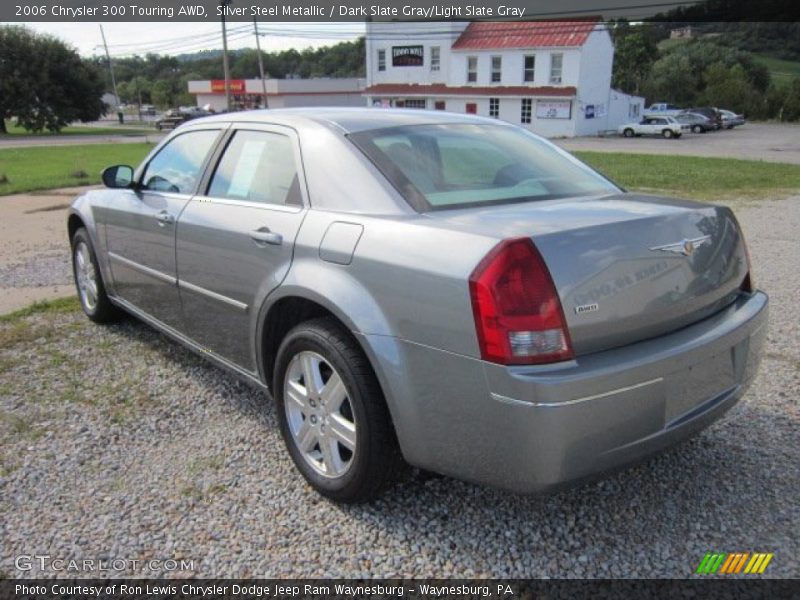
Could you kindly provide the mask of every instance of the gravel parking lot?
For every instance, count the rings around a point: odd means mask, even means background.
[[[754,201],[734,206],[750,240],[757,284],[772,296],[771,325],[766,353],[756,385],[726,418],[686,444],[607,479],[544,498],[524,497],[443,478],[405,477],[380,503],[346,508],[322,500],[298,475],[282,445],[272,405],[265,397],[134,320],[101,328],[73,310],[35,314],[0,324],[0,576],[39,576],[53,573],[15,571],[14,556],[40,553],[62,558],[193,559],[194,571],[172,574],[201,576],[470,577],[689,577],[706,552],[775,552],[765,576],[800,577],[799,443],[800,328],[796,317],[800,199]],[[36,277],[62,279],[64,266],[44,260]]]

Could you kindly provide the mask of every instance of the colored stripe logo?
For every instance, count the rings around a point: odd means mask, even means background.
[[[706,575],[713,574],[760,574],[764,572],[774,555],[773,553],[755,553],[742,552],[738,553],[707,553],[697,568],[696,574],[702,574]]]

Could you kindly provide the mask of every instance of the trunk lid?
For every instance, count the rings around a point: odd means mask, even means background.
[[[530,235],[547,264],[559,293],[575,353],[586,354],[654,337],[706,318],[732,302],[737,296],[748,269],[746,253],[738,224],[730,209],[688,201],[626,194],[605,197],[542,201],[519,204],[426,213],[443,226],[504,239]]]

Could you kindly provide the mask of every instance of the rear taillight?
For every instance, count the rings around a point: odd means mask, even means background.
[[[550,274],[541,256],[530,238],[518,238],[501,242],[483,259],[470,276],[469,285],[481,356],[485,360],[507,365],[555,362],[574,358],[561,304]]]

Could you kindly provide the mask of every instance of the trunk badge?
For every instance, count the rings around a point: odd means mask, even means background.
[[[576,314],[581,314],[590,312],[594,312],[599,310],[599,303],[588,304],[573,307]]]
[[[662,251],[690,256],[694,253],[697,248],[710,242],[711,238],[712,237],[709,235],[691,239],[685,239],[676,243],[648,248],[652,251]]]

